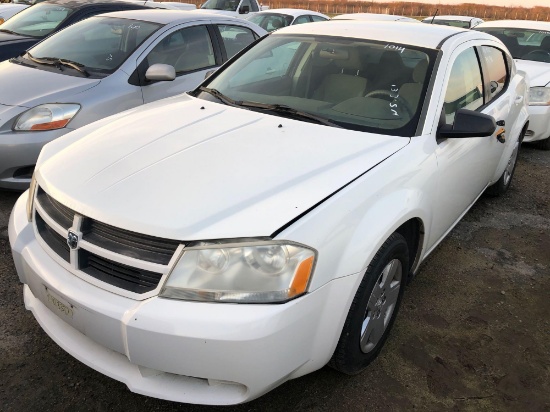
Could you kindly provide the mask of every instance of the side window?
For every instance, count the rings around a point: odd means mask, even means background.
[[[296,18],[293,24],[296,25],[300,24],[309,23],[311,22],[308,16],[306,15],[302,16],[300,16]]]
[[[327,19],[320,16],[312,15],[310,16],[313,22],[315,22],[326,21]]]
[[[253,0],[243,0],[239,7],[238,13],[242,7],[248,6],[249,8],[249,12],[259,11],[258,7],[255,1]]]
[[[502,51],[494,47],[486,46],[481,47],[482,54],[486,63],[487,73],[485,73],[486,80],[489,84],[489,101],[493,100],[496,97],[506,88],[509,79],[505,60],[505,56]]]
[[[156,63],[168,64],[174,66],[177,74],[208,68],[215,65],[215,58],[209,33],[205,26],[194,26],[171,33],[157,44],[147,57],[149,66]]]
[[[453,64],[449,81],[445,95],[444,107],[447,124],[452,124],[457,110],[464,108],[471,110],[476,110],[484,104],[483,93],[483,85],[479,63],[476,52],[473,48],[469,48],[461,53],[457,58]]]
[[[258,12],[259,10],[259,8],[257,2],[254,0],[250,0],[250,12]]]
[[[230,87],[236,87],[242,85],[281,77],[286,74],[290,62],[294,57],[299,47],[300,42],[294,42],[288,41],[281,45],[265,52],[265,54],[260,55],[256,60],[250,61],[246,68],[232,78],[230,82]]]
[[[218,28],[221,35],[228,59],[232,57],[241,50],[256,40],[255,34],[249,29],[241,26],[225,25],[217,25]]]

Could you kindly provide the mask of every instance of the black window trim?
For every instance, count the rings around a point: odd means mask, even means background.
[[[510,83],[511,77],[511,71],[507,57],[506,59],[507,53],[500,48],[492,45],[486,44],[475,46],[476,52],[478,55],[478,60],[480,60],[481,65],[482,79],[484,90],[484,104],[479,108],[475,111],[483,111],[487,107],[502,96],[508,89]],[[496,95],[491,97],[490,90],[489,68],[481,47],[491,47],[496,49],[501,52],[505,64],[506,72],[506,81],[501,91]]]

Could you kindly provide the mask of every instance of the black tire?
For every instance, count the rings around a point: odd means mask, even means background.
[[[368,267],[353,300],[338,343],[329,365],[339,371],[352,375],[360,372],[367,367],[369,363],[373,361],[381,350],[395,319],[401,302],[409,271],[409,254],[406,239],[400,234],[394,233],[383,244]],[[398,288],[390,286],[387,290],[381,287],[385,273],[386,279],[394,282],[398,281],[395,270],[401,270]],[[397,299],[391,307],[386,305],[393,298]],[[371,334],[376,338],[371,340]],[[370,334],[368,330],[371,325]]]
[[[503,195],[509,188],[511,184],[514,172],[516,167],[520,149],[521,145],[521,138],[516,144],[511,156],[505,169],[503,173],[500,177],[498,181],[493,184],[486,189],[486,193],[490,195],[495,197]]]
[[[550,149],[550,137],[545,139],[533,142],[533,146],[538,149],[546,151],[549,151]]]

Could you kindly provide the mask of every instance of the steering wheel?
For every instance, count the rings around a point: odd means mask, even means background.
[[[405,99],[398,95],[395,98],[394,92],[384,89],[377,89],[379,90],[374,90],[366,94],[365,97],[380,98],[392,102],[396,103],[398,106],[395,108],[399,110],[404,110],[409,119],[413,117],[414,114],[408,103]]]
[[[522,55],[522,59],[534,60],[544,62],[550,62],[550,52],[549,52],[545,50],[541,49],[539,50],[535,50],[531,51],[523,56]]]

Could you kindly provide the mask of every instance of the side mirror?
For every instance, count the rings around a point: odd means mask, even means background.
[[[145,74],[145,78],[150,81],[172,81],[176,78],[176,74],[174,66],[163,64],[158,63],[150,66],[147,70]]]
[[[239,14],[248,14],[250,10],[250,6],[246,5],[247,6],[241,6],[239,9]]]
[[[491,136],[496,129],[496,123],[494,118],[488,115],[465,109],[460,109],[456,112],[453,125],[444,125],[438,130],[437,137],[440,138],[459,138],[482,137]]]

